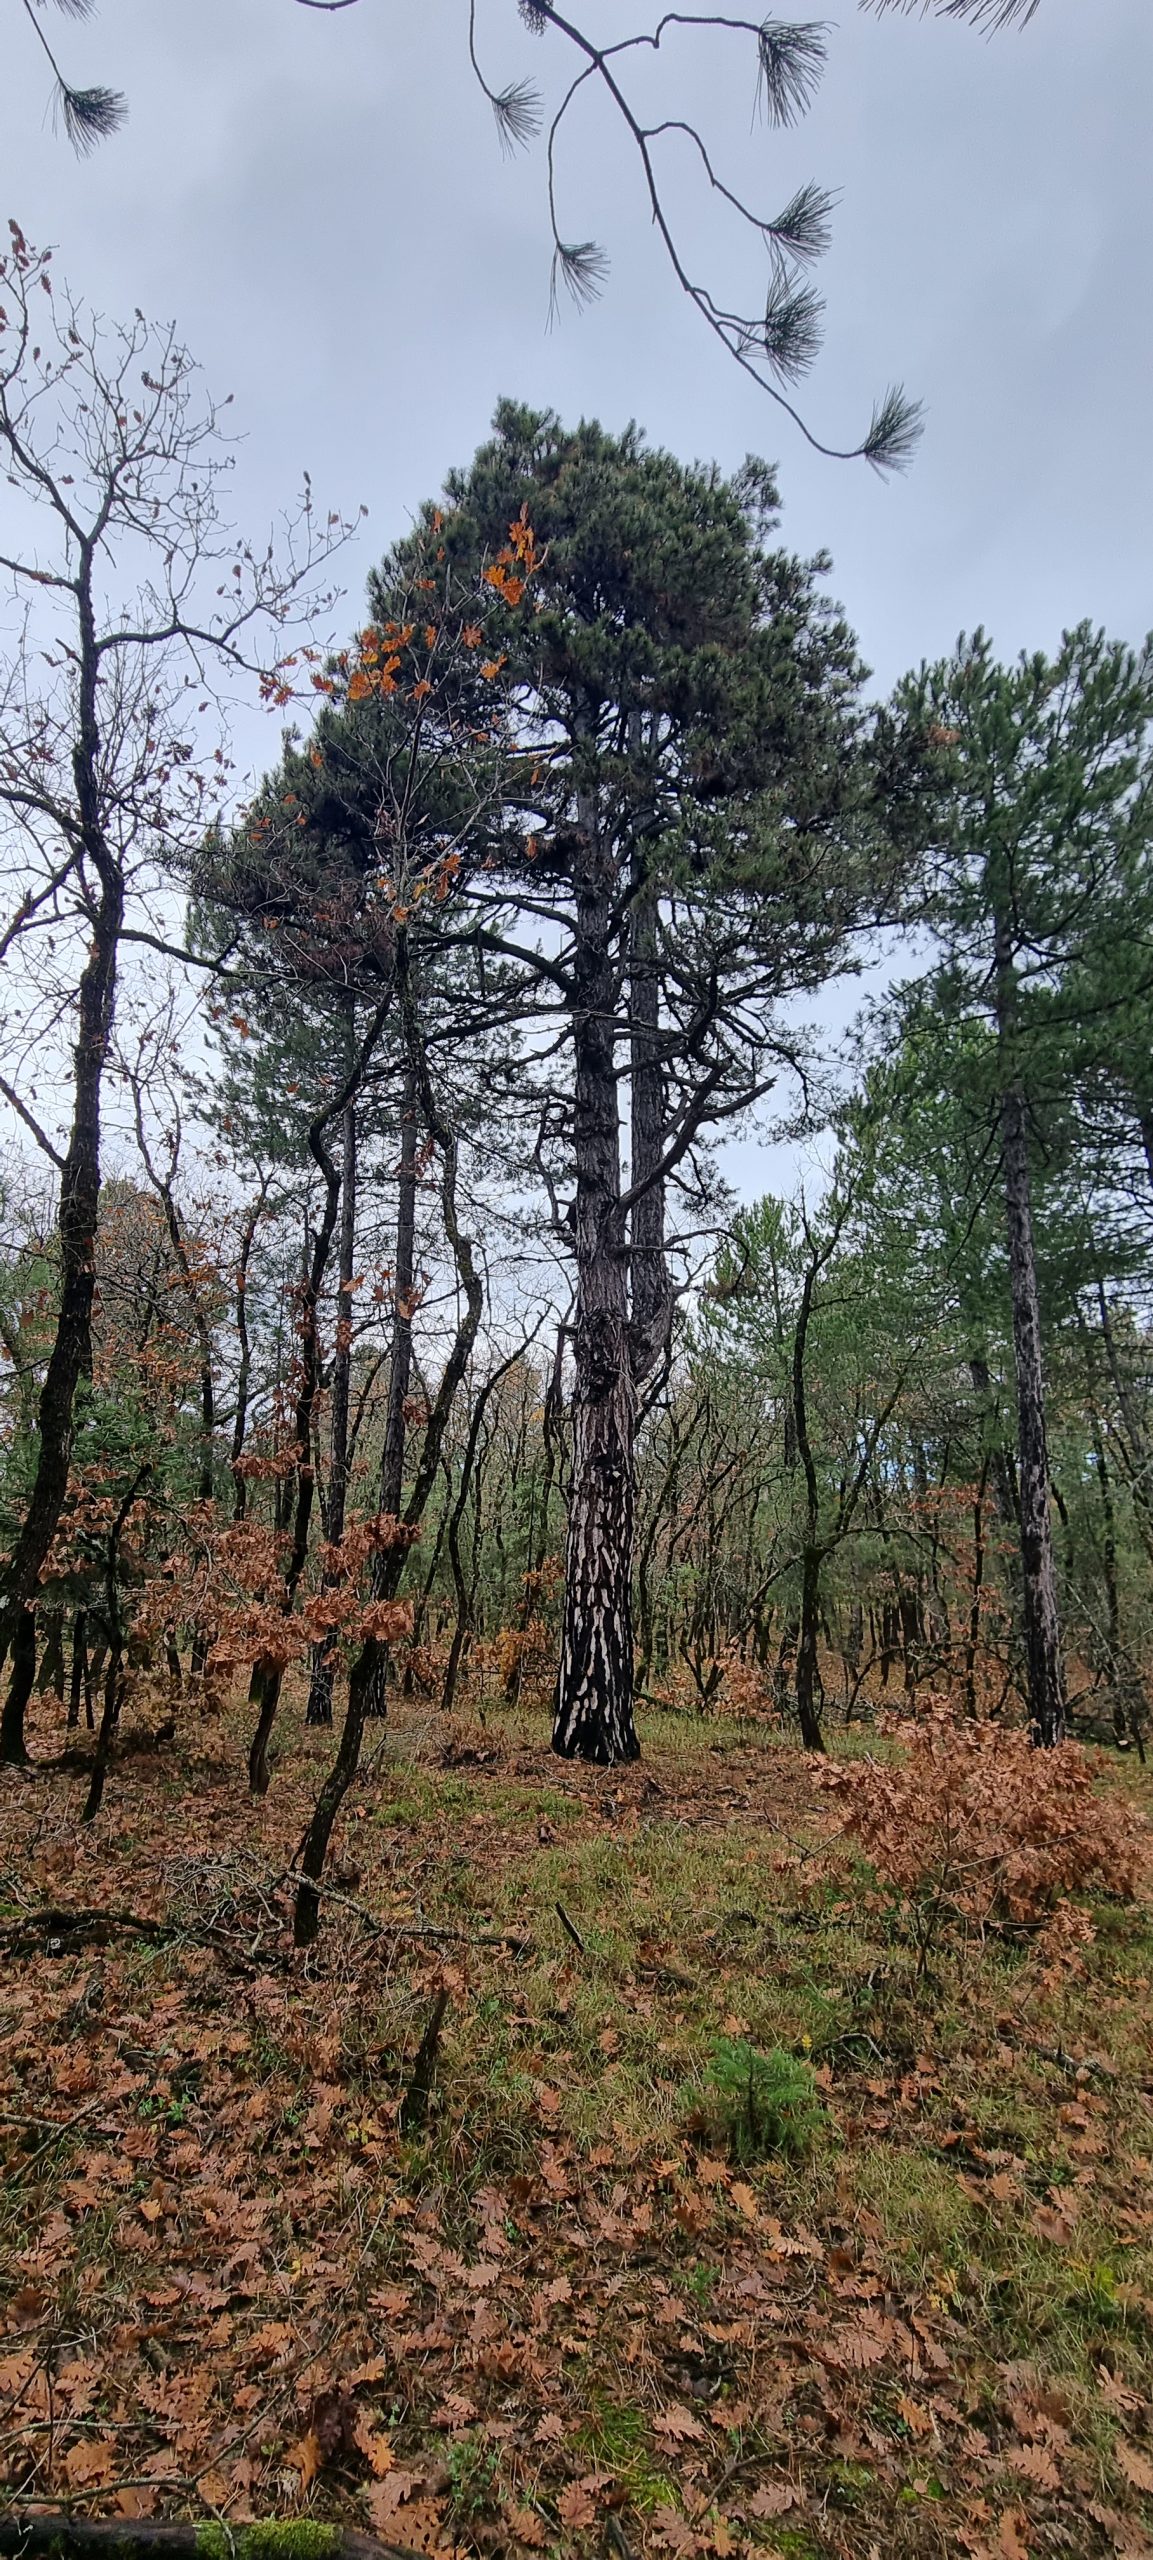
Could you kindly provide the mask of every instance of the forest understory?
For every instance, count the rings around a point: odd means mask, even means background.
[[[871,1729],[832,1734],[828,1778],[785,1735],[732,1718],[642,1714],[645,1757],[608,1771],[549,1759],[544,1716],[476,1695],[453,1717],[412,1700],[373,1735],[332,1853],[319,1944],[293,1949],[288,1875],[331,1748],[291,1677],[270,1793],[243,1796],[246,1715],[132,1719],[120,1741],[103,1811],[81,1824],[88,1774],[78,1765],[5,1772],[0,1824],[3,2190],[0,2256],[0,2473],[7,2516],[217,2517],[230,2551],[248,2518],[294,2521],[286,2553],[319,2552],[322,2523],[358,2528],[392,2549],[436,2553],[889,2555],[1143,2555],[1153,2549],[1153,2072],[1147,1860],[1128,1901],[1098,1883],[1043,1925],[967,1926],[944,1865],[903,1892],[843,1829],[837,1772],[902,1766],[900,1747]],[[1106,1749],[1092,1753],[1094,1820],[1139,1837],[1148,1770]],[[33,1755],[58,1752],[60,1730],[35,1714]]]

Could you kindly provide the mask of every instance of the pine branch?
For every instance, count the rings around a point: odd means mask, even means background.
[[[880,471],[899,469],[905,466],[919,442],[923,421],[923,403],[909,398],[898,386],[892,386],[875,409],[862,450],[865,458]]]
[[[795,382],[811,365],[820,349],[822,301],[812,288],[796,285],[782,268],[772,277],[766,302],[763,335],[764,352],[775,373],[784,381]]]
[[[527,146],[540,132],[542,120],[542,108],[539,94],[529,81],[510,83],[502,92],[489,93],[502,149],[509,157],[516,150]]]
[[[114,133],[126,119],[128,105],[123,95],[101,84],[79,88],[65,80],[31,0],[21,0],[24,10],[50,65],[55,83],[54,117],[63,122],[67,136],[80,156],[86,156],[97,142]],[[95,0],[55,0],[55,5],[72,18],[90,16]]]
[[[904,14],[932,14],[964,21],[996,33],[1012,24],[1026,25],[1039,7],[1039,0],[859,0],[860,6],[878,15],[898,10]]]
[[[774,246],[798,262],[809,263],[824,254],[830,244],[831,234],[830,218],[836,198],[811,181],[801,186],[780,215],[766,228]]]
[[[758,98],[772,124],[784,128],[796,122],[807,110],[821,78],[827,56],[823,22],[795,23],[766,20],[760,28],[758,42],[759,67]]]
[[[124,124],[127,114],[127,102],[123,95],[103,85],[75,88],[61,81],[58,92],[57,105],[68,138],[81,156],[86,156],[98,142],[109,137]],[[75,6],[75,0],[63,0],[63,5]]]
[[[562,279],[577,307],[586,307],[599,298],[609,271],[608,254],[595,242],[568,243],[559,239],[555,241],[550,290],[550,311],[555,314],[557,306],[557,284]]]

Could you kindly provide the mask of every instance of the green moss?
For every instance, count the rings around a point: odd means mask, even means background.
[[[270,2520],[231,2529],[214,2520],[197,2526],[197,2547],[200,2560],[333,2560],[341,2539],[341,2528],[312,2519]]]

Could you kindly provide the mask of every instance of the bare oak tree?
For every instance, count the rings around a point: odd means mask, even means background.
[[[49,254],[32,249],[16,225],[0,268],[0,454],[6,479],[0,570],[8,585],[8,652],[0,677],[0,812],[13,905],[3,923],[5,1069],[0,1094],[59,1175],[57,1327],[40,1389],[36,1465],[23,1523],[0,1573],[0,1662],[11,1655],[12,1677],[0,1731],[0,1758],[25,1758],[24,1711],[35,1671],[35,1600],[66,1497],[77,1391],[90,1366],[103,1090],[123,946],[161,944],[165,891],[228,797],[229,758],[204,730],[238,678],[254,679],[270,703],[289,698],[288,634],[321,606],[315,575],[346,529],[337,517],[318,524],[307,495],[278,538],[257,549],[236,540],[221,511],[221,482],[231,463],[220,412],[198,387],[195,365],[172,331],[136,316],[125,326],[105,323],[53,288]],[[69,1127],[58,1145],[48,1094],[61,1103],[69,1090]],[[71,1072],[52,1056],[53,1033],[71,1046]]]

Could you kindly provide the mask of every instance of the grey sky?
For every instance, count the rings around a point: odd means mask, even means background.
[[[35,241],[52,240],[71,283],[111,314],[173,315],[245,434],[237,503],[250,528],[311,469],[318,497],[371,509],[361,545],[346,567],[353,616],[367,565],[451,462],[469,457],[502,391],[616,424],[635,414],[657,441],[732,466],[751,448],[779,459],[788,540],[834,554],[834,584],[882,681],[981,618],[1003,649],[1054,642],[1061,625],[1087,614],[1134,638],[1153,620],[1147,559],[1153,495],[1149,321],[1153,247],[1148,132],[1153,93],[1153,15],[1148,0],[1045,0],[1031,27],[986,40],[955,24],[841,14],[822,91],[807,121],[783,137],[752,123],[749,54],[737,38],[672,41],[657,96],[703,120],[724,169],[773,212],[805,175],[841,190],[833,248],[820,273],[828,304],[827,348],[800,399],[814,426],[837,442],[863,433],[874,394],[897,377],[927,401],[927,434],[910,474],[895,480],[820,459],[711,342],[676,290],[649,227],[627,145],[598,106],[578,111],[561,165],[564,228],[606,243],[613,271],[602,305],[547,331],[548,258],[540,147],[508,164],[467,66],[465,0],[371,0],[329,17],[277,0],[106,0],[88,27],[47,13],[73,78],[102,77],[130,93],[127,130],[80,164],[42,117],[46,84],[32,36],[9,5],[3,106],[6,203]],[[683,156],[669,161],[669,193],[695,268],[754,306],[764,280],[755,247],[712,219]],[[482,0],[481,27],[496,77],[529,72],[553,95],[571,67],[559,39],[528,35],[509,0]],[[622,28],[626,13],[590,0],[590,23]]]

